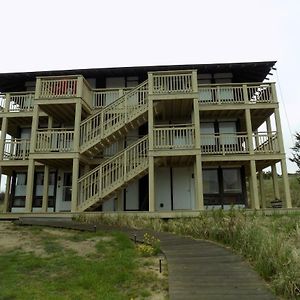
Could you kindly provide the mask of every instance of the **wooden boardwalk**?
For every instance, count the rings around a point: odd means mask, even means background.
[[[148,232],[160,239],[161,248],[165,255],[168,263],[169,283],[169,295],[171,300],[187,300],[191,299],[204,300],[230,299],[235,300],[272,300],[276,298],[268,288],[264,282],[252,268],[239,256],[233,253],[228,249],[210,242],[201,240],[196,240],[167,233],[161,233],[142,230],[137,230],[111,227],[97,224],[95,230],[102,230],[106,231],[117,230],[125,232],[133,240],[135,235],[138,240],[142,241],[144,232]],[[75,223],[69,219],[61,218],[53,218],[49,219],[41,218],[22,218],[19,223],[31,225],[42,225],[82,230],[95,231],[94,225]]]

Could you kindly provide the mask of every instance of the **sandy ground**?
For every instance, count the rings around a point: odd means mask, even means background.
[[[67,238],[73,237],[78,232],[70,230],[51,228],[42,228],[38,232],[27,227],[17,226],[10,222],[4,221],[0,221],[0,254],[9,251],[18,249],[29,253],[33,253],[38,256],[43,257],[47,257],[49,254],[44,250],[43,239],[54,237],[56,242],[58,242],[64,249],[73,251],[80,256],[87,257],[96,252],[96,244],[100,241],[111,241],[114,237],[97,236],[81,241],[73,241]],[[141,272],[151,272],[157,276],[158,278],[166,283],[167,279],[167,265],[164,255],[153,257],[139,258],[140,268]],[[161,300],[167,298],[166,293],[161,285],[156,291],[152,290],[152,295],[146,299],[153,300]],[[159,271],[159,262],[160,258],[162,262],[162,272]]]

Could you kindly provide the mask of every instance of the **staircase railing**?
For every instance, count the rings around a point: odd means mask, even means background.
[[[145,136],[119,153],[104,162],[100,165],[83,176],[79,180],[79,187],[78,208],[83,210],[109,195],[115,190],[134,178],[142,172],[148,167],[148,136]]]
[[[84,149],[96,144],[102,139],[106,137],[137,117],[139,115],[147,109],[148,99],[148,81],[146,81],[141,84],[112,103],[97,113],[91,116],[82,122],[80,128],[80,141],[81,149]]]

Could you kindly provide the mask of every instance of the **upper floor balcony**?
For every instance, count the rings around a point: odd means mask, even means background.
[[[277,103],[277,100],[275,88],[275,83],[248,83],[238,84],[231,83],[227,84],[219,84],[199,85],[198,88],[199,101],[200,105],[211,105],[234,104],[254,104],[273,103]]]
[[[26,112],[31,111],[33,110],[34,100],[34,92],[12,92],[14,93],[0,94],[0,112]]]

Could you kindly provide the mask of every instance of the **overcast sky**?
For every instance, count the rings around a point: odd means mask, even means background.
[[[211,63],[277,60],[277,69],[281,89],[277,88],[280,99],[281,117],[287,155],[291,157],[290,148],[294,144],[291,135],[300,129],[300,77],[298,73],[300,65],[300,0],[187,0],[183,1],[171,0],[153,0],[147,1],[139,0],[79,0],[0,0],[0,20],[1,36],[0,59],[0,72],[8,72],[65,69],[168,64]],[[289,172],[295,171],[296,166],[288,161]],[[277,80],[276,72],[271,80]]]

